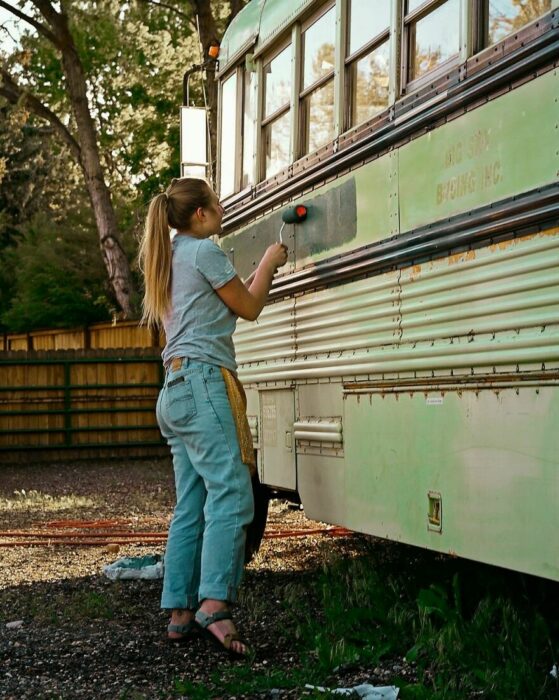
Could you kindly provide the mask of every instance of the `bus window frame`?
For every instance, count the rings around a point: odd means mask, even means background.
[[[292,39],[292,34],[290,30],[281,41],[277,43],[265,54],[258,57],[259,71],[259,96],[256,101],[260,104],[257,110],[257,122],[256,127],[258,134],[258,148],[260,155],[258,162],[258,172],[257,183],[265,181],[269,177],[274,177],[274,175],[266,176],[266,153],[263,145],[265,142],[265,132],[269,125],[292,110],[293,94],[293,87],[292,85],[289,100],[269,115],[265,115],[266,88],[265,69],[268,64],[288,47],[291,46],[291,61],[293,66],[295,48]],[[290,159],[292,163],[292,152],[293,148],[292,135],[290,135]]]
[[[218,144],[216,181],[220,197],[227,199],[235,195],[239,192],[242,174],[242,148],[238,148],[242,141],[243,127],[242,123],[243,119],[242,106],[244,79],[242,67],[244,63],[244,58],[242,62],[230,67],[226,74],[220,77],[218,95],[218,127],[219,129],[217,143]],[[221,191],[221,176],[223,124],[223,85],[234,75],[236,76],[235,115],[236,122],[235,127],[235,157],[233,181],[233,191],[224,195]]]
[[[455,54],[439,64],[435,68],[416,78],[410,79],[411,67],[410,57],[411,53],[410,47],[411,37],[410,26],[423,19],[450,0],[425,0],[412,12],[406,12],[406,0],[398,0],[404,3],[401,19],[400,31],[402,39],[401,48],[401,66],[400,97],[415,91],[424,85],[438,78],[459,65],[461,53],[461,37],[459,37],[459,45]],[[459,0],[461,8],[465,0]]]
[[[389,56],[391,57],[391,49],[390,45],[391,37],[391,24],[387,28],[371,39],[352,54],[347,56],[344,60],[345,83],[344,126],[344,132],[355,128],[377,115],[376,114],[364,121],[352,123],[353,119],[353,68],[354,64],[374,51],[387,41],[388,43]],[[393,72],[389,70],[389,91],[386,109],[390,107],[390,80]],[[350,23],[348,22],[347,30],[348,36],[346,40],[347,46],[349,46],[349,39]],[[377,114],[381,113],[381,109]]]
[[[298,72],[298,82],[296,96],[298,107],[298,136],[293,161],[313,153],[308,150],[308,145],[303,137],[306,132],[306,110],[303,103],[311,93],[320,89],[329,82],[333,80],[334,100],[334,139],[337,135],[336,128],[336,74],[337,36],[336,27],[338,18],[336,12],[339,0],[328,0],[302,22],[299,23],[299,55],[294,57]],[[322,76],[306,87],[303,87],[304,73],[304,57],[305,45],[304,36],[305,32],[331,10],[335,12],[334,31],[334,66],[328,73]]]
[[[250,182],[242,188],[244,147],[244,123],[245,113],[244,109],[245,89],[245,82],[247,70],[246,61],[247,54],[243,54],[235,64],[230,66],[226,73],[222,73],[219,78],[218,91],[218,121],[217,156],[216,178],[217,188],[221,199],[228,202],[238,198],[242,194],[249,192],[257,185],[260,179],[260,169],[255,170],[255,162],[260,149],[260,144],[258,140],[259,121],[261,117],[259,109],[259,101],[261,73],[257,62],[255,72],[257,84],[256,91],[255,138],[254,147],[256,151],[252,158],[253,166],[250,175]],[[223,100],[223,84],[235,74],[237,82],[236,89],[236,118],[234,187],[231,193],[223,195],[221,191],[221,175]]]
[[[487,45],[485,8],[487,0],[459,0],[460,24],[457,51],[433,69],[413,80],[409,80],[410,26],[450,0],[425,0],[412,12],[406,14],[407,0],[392,0],[390,28],[380,33],[350,55],[345,55],[349,49],[348,30],[349,0],[318,0],[316,4],[306,8],[266,46],[254,51],[257,73],[256,134],[257,149],[254,164],[253,184],[242,191],[260,190],[262,183],[282,180],[289,171],[297,172],[313,162],[318,154],[337,148],[337,143],[357,138],[351,134],[370,133],[376,121],[386,122],[384,115],[396,112],[397,122],[410,116],[405,103],[416,94],[421,97],[413,111],[417,112],[429,103],[429,84],[438,85],[434,94],[437,100],[445,98],[440,87],[448,80],[457,79],[457,68],[478,55],[511,40],[505,37],[495,44]],[[351,125],[351,88],[349,70],[352,63],[381,45],[386,39],[389,43],[390,62],[389,71],[389,91],[387,108],[360,124]],[[334,69],[302,90],[302,79],[304,68],[303,33],[324,15],[334,8],[336,13]],[[301,108],[304,98],[334,79],[334,128],[333,145],[326,144],[315,151],[306,153],[306,144],[302,143],[304,112]],[[273,113],[264,117],[265,83],[264,68],[282,51],[291,44],[291,99]],[[284,115],[291,110],[291,127],[289,163],[277,173],[266,175],[266,156],[263,144],[267,126]],[[238,110],[240,115],[236,130],[242,135],[244,77],[241,62],[220,76],[218,110],[221,99],[221,83],[230,76],[233,70],[241,70],[241,76],[237,81]],[[236,190],[225,198],[227,202],[240,199],[242,152],[242,147],[237,154]],[[547,15],[547,12],[519,28],[520,33]],[[551,12],[559,8],[559,0],[551,0]],[[404,109],[399,116],[398,103],[403,103]],[[244,55],[237,60],[244,62]]]

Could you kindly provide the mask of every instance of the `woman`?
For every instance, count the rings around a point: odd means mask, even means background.
[[[245,656],[248,649],[238,636],[228,607],[236,601],[243,570],[246,527],[252,521],[254,509],[249,471],[242,460],[237,431],[227,391],[226,380],[236,371],[235,352],[232,339],[237,316],[255,321],[265,305],[275,272],[287,259],[287,247],[276,243],[267,249],[247,288],[239,278],[224,252],[208,238],[221,232],[223,210],[215,193],[202,180],[185,178],[172,181],[167,191],[156,196],[150,204],[140,250],[140,259],[145,281],[143,321],[151,325],[163,323],[167,341],[162,355],[167,375],[157,403],[158,424],[172,450],[177,502],[168,538],[161,606],[172,611],[167,637],[177,642],[185,641],[198,629],[232,655]],[[170,228],[177,232],[171,243]]]

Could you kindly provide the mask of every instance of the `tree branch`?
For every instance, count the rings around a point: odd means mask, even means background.
[[[67,44],[74,46],[74,42],[69,29],[68,18],[66,11],[66,6],[63,0],[60,0],[61,12],[57,12],[53,6],[50,0],[29,0],[39,11],[47,21],[53,31],[53,35],[55,38],[54,43],[62,52]]]
[[[6,33],[13,43],[16,44],[18,40],[16,38],[10,31],[6,25],[7,23],[6,21],[4,24],[0,25],[0,29],[1,31]]]
[[[0,7],[5,9],[15,16],[31,25],[41,34],[58,47],[59,43],[56,35],[51,32],[49,28],[44,25],[33,18],[25,14],[25,13],[9,4],[4,0],[0,0]]]
[[[54,113],[37,98],[24,90],[15,82],[10,74],[2,67],[0,67],[0,75],[2,79],[0,86],[0,95],[6,98],[11,104],[15,104],[19,103],[25,106],[37,116],[49,122],[53,127],[56,132],[69,147],[73,155],[79,162],[81,157],[81,150],[79,144],[67,128]]]
[[[156,7],[167,9],[184,18],[190,23],[193,24],[193,17],[175,7],[164,2],[153,0],[139,0],[145,4],[150,4]]]

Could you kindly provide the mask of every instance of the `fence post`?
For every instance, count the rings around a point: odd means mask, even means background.
[[[72,431],[71,408],[71,390],[70,386],[71,372],[70,360],[66,360],[63,365],[64,369],[64,414],[65,444],[70,446],[72,443]]]

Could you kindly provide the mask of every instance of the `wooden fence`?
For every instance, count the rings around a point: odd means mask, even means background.
[[[0,334],[0,351],[41,351],[82,349],[135,348],[158,348],[164,345],[164,339],[161,334],[139,326],[138,321],[128,321],[112,323],[100,323],[77,329],[53,329],[34,331],[27,333],[16,333]]]
[[[37,461],[47,461],[73,457],[152,456],[169,453],[160,436],[155,417],[155,403],[163,378],[163,371],[159,347],[136,347],[120,349],[94,349],[5,352],[0,353],[0,461],[11,462],[32,458]],[[113,326],[93,327],[89,334],[90,342],[111,344],[121,335],[123,343],[137,332],[125,323],[111,333]],[[52,342],[77,342],[77,336],[67,331],[54,331],[40,335],[30,334],[33,343]],[[11,335],[9,343],[18,340]]]

